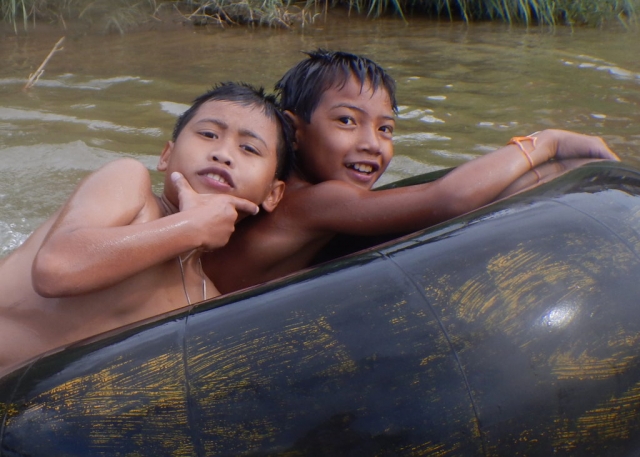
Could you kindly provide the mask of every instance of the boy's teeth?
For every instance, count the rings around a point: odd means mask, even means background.
[[[227,181],[221,176],[217,174],[212,173],[208,173],[207,176],[208,177],[222,183],[227,184]]]
[[[373,171],[373,167],[371,165],[365,164],[355,164],[351,167],[357,171],[364,173],[370,173]]]

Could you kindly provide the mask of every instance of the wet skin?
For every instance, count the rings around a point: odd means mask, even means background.
[[[208,299],[219,294],[214,284],[200,273],[199,256],[202,249],[214,249],[226,244],[239,218],[255,213],[260,205],[270,210],[277,202],[282,192],[282,183],[274,178],[276,166],[277,125],[259,110],[228,102],[215,101],[205,103],[187,124],[175,143],[169,142],[161,154],[158,169],[166,172],[164,205],[159,197],[153,194],[148,170],[141,163],[131,159],[122,159],[108,164],[85,179],[63,207],[32,234],[24,244],[0,262],[0,350],[0,373],[37,355],[73,342],[187,305],[185,287],[193,302],[202,299],[203,281],[206,285]],[[184,263],[184,285],[177,256],[186,257],[186,253],[193,253]]]
[[[478,208],[492,201],[532,168],[551,159],[586,158],[619,160],[601,139],[559,130],[545,130],[525,143],[525,152],[513,143],[463,165],[436,181],[413,186],[372,192],[370,189],[389,164],[393,154],[392,136],[394,123],[390,98],[384,88],[373,91],[368,81],[363,86],[352,77],[346,83],[324,91],[308,122],[294,113],[287,112],[294,124],[297,167],[287,182],[285,194],[276,211],[242,222],[227,245],[216,252],[216,262],[209,261],[209,255],[202,259],[205,272],[214,279],[221,292],[227,293],[293,273],[310,265],[324,246],[338,233],[362,236],[405,233],[434,225]]]

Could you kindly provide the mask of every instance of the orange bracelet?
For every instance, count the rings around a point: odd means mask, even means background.
[[[536,137],[530,136],[519,136],[517,137],[512,137],[507,144],[514,144],[518,146],[521,151],[524,155],[530,165],[530,169],[534,169],[534,164],[532,159],[529,153],[527,152],[522,143],[522,141],[531,141],[534,151],[536,147]]]

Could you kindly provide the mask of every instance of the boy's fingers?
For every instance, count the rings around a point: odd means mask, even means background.
[[[181,173],[175,171],[171,173],[171,179],[174,183],[178,191],[179,196],[185,192],[195,192],[186,179]]]
[[[196,193],[181,173],[175,171],[171,173],[171,179],[174,183],[178,191],[178,198],[182,201],[182,196],[185,196],[185,192]],[[237,211],[255,215],[259,212],[259,207],[255,204],[247,200],[238,197],[230,196],[231,202]]]
[[[578,134],[573,134],[575,136],[568,138],[572,140],[565,143],[561,141],[557,151],[557,157],[561,159],[578,158],[589,158],[610,160],[617,161],[621,160],[608,146],[601,137]]]
[[[259,210],[259,206],[247,200],[240,198],[235,197],[233,202],[237,211],[239,211],[253,215],[258,214]]]
[[[612,151],[608,148],[606,148],[600,155],[600,157],[609,160],[620,161],[620,158]]]
[[[589,149],[589,157],[593,158],[611,160],[616,161],[620,161],[620,158],[612,151],[605,145],[602,147],[594,149]]]
[[[184,186],[185,183],[186,185],[186,180],[181,173],[175,171],[171,173],[171,179],[179,189]]]
[[[196,192],[193,189],[188,181],[181,173],[175,171],[171,173],[170,177],[175,186],[179,203],[179,210],[184,212],[185,208],[193,206]]]
[[[599,137],[592,137],[590,138],[594,143],[594,147],[589,148],[591,152],[590,156],[602,159],[613,160],[620,161],[619,157],[611,150],[603,139]]]

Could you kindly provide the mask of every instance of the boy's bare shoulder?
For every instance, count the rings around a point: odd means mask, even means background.
[[[92,174],[115,174],[119,181],[125,181],[129,183],[135,183],[139,185],[143,185],[150,184],[151,179],[149,171],[144,164],[139,161],[132,158],[121,158],[106,164],[95,172]]]
[[[370,191],[358,188],[347,183],[337,180],[331,180],[315,184],[298,185],[290,187],[288,184],[285,194],[285,204],[289,204],[299,206],[307,211],[311,212],[324,207],[328,204],[343,202],[351,199],[364,198]]]
[[[58,243],[76,242],[71,235],[75,230],[116,227],[156,219],[161,216],[161,211],[151,188],[151,177],[145,166],[137,160],[125,158],[108,163],[84,178],[73,193],[62,207],[44,241],[50,249],[52,240],[59,240]],[[44,243],[39,252],[47,252]]]
[[[63,209],[64,216],[69,216],[69,211],[78,213],[81,222],[83,217],[96,216],[99,221],[109,214],[114,215],[122,214],[126,219],[126,214],[134,214],[148,204],[152,198],[151,177],[148,169],[139,161],[129,158],[123,158],[106,164],[86,177],[80,184]],[[119,222],[122,224],[131,223],[129,222]]]
[[[353,208],[357,206],[357,202],[362,200],[366,195],[373,192],[357,188],[341,181],[332,180],[314,184],[308,183],[301,185],[287,186],[284,196],[277,208],[267,219],[279,228],[285,228],[315,232],[335,232],[335,220],[347,218]]]

